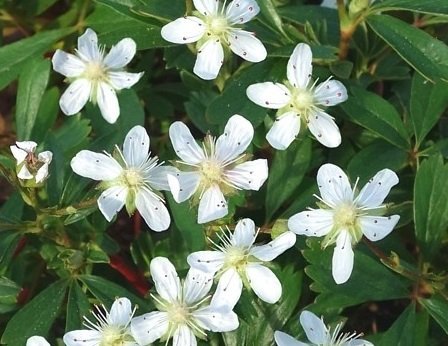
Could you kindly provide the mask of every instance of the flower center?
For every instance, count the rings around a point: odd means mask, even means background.
[[[222,178],[222,168],[220,164],[214,160],[206,160],[201,164],[200,169],[202,176],[203,183],[207,186],[210,186],[214,184],[218,184],[221,182]]]
[[[93,82],[97,82],[104,81],[107,79],[107,74],[105,69],[103,65],[99,62],[89,62],[86,67],[84,74],[85,78]]]
[[[238,271],[244,267],[247,263],[247,252],[244,248],[232,246],[227,249],[226,254],[226,267],[234,267]]]
[[[228,22],[226,18],[222,16],[208,16],[206,22],[207,28],[207,32],[208,36],[217,36],[219,37],[226,33],[229,27]]]
[[[120,327],[108,325],[102,330],[102,335],[101,340],[99,346],[121,346],[125,345],[126,340],[125,339],[125,333],[124,336]]]
[[[134,169],[127,169],[129,170],[124,170],[123,175],[124,182],[128,187],[132,188],[141,186],[143,183],[143,179],[140,173]]]
[[[293,92],[292,93],[293,97],[291,98],[292,100],[292,104],[291,102],[290,107],[295,109],[300,115],[302,115],[306,116],[308,114],[306,114],[312,106],[314,104],[314,100],[313,95],[309,90],[305,89],[300,89],[294,88]]]
[[[178,324],[182,324],[186,323],[188,319],[189,313],[188,307],[184,304],[178,303],[174,303],[168,306],[167,307],[167,311],[170,322],[177,325]]]
[[[357,217],[357,211],[355,207],[353,205],[343,204],[335,210],[335,212],[333,218],[334,223],[337,227],[338,228],[342,228],[349,229],[356,225]]]

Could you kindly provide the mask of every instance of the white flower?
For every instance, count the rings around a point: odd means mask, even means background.
[[[306,125],[319,142],[328,147],[338,147],[341,142],[341,136],[338,128],[332,117],[323,110],[324,107],[331,106],[344,102],[347,98],[347,91],[343,84],[339,81],[328,79],[324,82],[317,85],[317,80],[312,83],[312,53],[310,48],[307,44],[301,43],[296,46],[287,64],[287,81],[283,84],[279,83],[267,82],[250,85],[246,92],[249,99],[262,107],[273,109],[278,109],[276,121],[265,137],[275,149],[284,150],[289,146],[298,134],[302,123]]]
[[[112,346],[140,346],[134,340],[130,332],[130,324],[136,308],[132,309],[131,302],[126,298],[117,298],[113,304],[109,312],[102,305],[102,309],[96,306],[97,312],[92,313],[97,321],[95,323],[91,321],[84,316],[85,321],[84,326],[89,329],[71,331],[65,334],[63,338],[65,345],[70,346],[101,346],[105,345]]]
[[[35,179],[36,183],[41,183],[47,178],[49,165],[51,163],[53,154],[49,151],[46,151],[39,153],[36,158],[35,151],[37,143],[30,141],[21,141],[23,142],[18,142],[10,147],[12,154],[16,160],[19,172],[17,174],[18,178],[25,180]]]
[[[33,336],[29,338],[28,337],[26,344],[26,346],[50,346],[50,345],[46,340],[46,339],[40,336]]]
[[[83,35],[78,38],[78,48],[75,55],[66,53],[60,50],[56,51],[52,59],[53,69],[57,72],[67,77],[71,84],[63,94],[59,102],[62,111],[67,115],[77,114],[89,100],[98,105],[102,115],[107,122],[115,123],[120,113],[116,90],[132,87],[141,77],[144,73],[132,73],[126,72],[122,69],[131,61],[136,51],[136,43],[130,38],[124,38],[111,48],[109,53],[105,55],[104,47],[99,46],[96,33],[88,28]]]
[[[290,230],[298,234],[318,237],[325,236],[322,244],[323,248],[336,242],[332,263],[332,272],[334,280],[338,284],[346,282],[350,276],[353,268],[354,254],[351,246],[360,241],[363,234],[371,241],[381,240],[391,232],[400,219],[399,214],[386,217],[380,216],[384,209],[383,202],[392,187],[398,183],[398,177],[394,172],[388,169],[381,170],[372,178],[367,183],[357,195],[356,184],[353,190],[345,173],[338,167],[332,164],[325,164],[318,170],[317,179],[321,197],[315,196],[325,205],[323,209],[311,209],[294,215],[288,221],[288,226]]]
[[[74,172],[84,177],[104,182],[100,185],[104,190],[97,201],[100,210],[109,222],[119,212],[125,204],[129,215],[137,209],[151,229],[158,231],[166,230],[170,224],[170,217],[162,197],[155,192],[159,190],[170,190],[166,178],[166,173],[174,171],[173,167],[160,165],[157,157],[151,157],[149,151],[150,139],[145,129],[141,126],[135,126],[128,132],[123,145],[123,152],[116,146],[115,158],[107,153],[98,153],[87,150],[82,150],[71,160],[71,166]]]
[[[191,267],[206,272],[214,274],[218,272],[220,277],[218,287],[224,287],[228,292],[230,301],[230,305],[234,305],[239,300],[242,290],[243,282],[248,287],[250,286],[258,297],[264,301],[271,304],[275,303],[280,299],[282,292],[282,287],[280,282],[273,272],[266,267],[267,262],[271,261],[295,244],[296,238],[295,234],[289,231],[282,234],[272,241],[264,245],[254,245],[258,232],[255,228],[254,222],[250,219],[242,219],[237,224],[233,234],[226,234],[224,230],[219,237],[222,242],[221,246],[210,240],[215,246],[217,250],[213,251],[201,251],[193,253],[188,256],[187,260]]]
[[[308,311],[302,311],[300,318],[300,322],[305,332],[310,343],[304,343],[296,340],[287,334],[279,331],[276,331],[274,335],[277,346],[310,346],[314,345],[321,346],[373,346],[373,344],[368,341],[359,338],[363,334],[351,333],[340,333],[343,323],[337,324],[333,331],[326,327],[322,319],[320,319],[314,314]]]
[[[239,324],[237,315],[229,308],[220,304],[222,297],[216,294],[212,298],[210,304],[206,303],[210,300],[209,294],[213,281],[211,276],[195,269],[190,269],[185,280],[182,284],[174,267],[167,258],[157,257],[151,261],[150,270],[158,296],[152,295],[159,310],[134,318],[131,323],[131,331],[137,342],[141,345],[147,345],[160,338],[166,345],[169,339],[173,337],[173,345],[180,346],[197,346],[196,336],[205,340],[207,335],[205,331],[220,332],[225,332],[237,329]]]
[[[193,0],[194,7],[199,12],[195,12],[196,16],[186,16],[169,23],[162,28],[161,35],[167,41],[179,44],[184,44],[197,42],[197,57],[193,72],[202,79],[209,80],[216,78],[223,63],[225,53],[224,48],[229,48],[237,55],[250,62],[260,62],[266,58],[267,52],[261,41],[256,38],[254,34],[240,29],[240,25],[249,21],[258,14],[260,9],[255,0],[232,0],[226,8],[226,0],[223,4],[217,0]]]

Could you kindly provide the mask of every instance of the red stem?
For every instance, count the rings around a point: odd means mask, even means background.
[[[121,274],[135,289],[141,296],[145,297],[151,287],[149,283],[141,272],[137,269],[130,266],[121,256],[117,255],[111,255],[110,258],[110,266]]]

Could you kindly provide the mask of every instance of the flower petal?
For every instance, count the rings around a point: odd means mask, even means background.
[[[39,336],[33,336],[29,338],[28,337],[26,344],[26,346],[50,346],[50,345],[43,337]]]
[[[188,264],[193,268],[200,270],[207,273],[215,273],[221,269],[225,261],[226,257],[224,253],[219,251],[197,251],[188,255],[187,260]]]
[[[305,310],[301,312],[299,320],[306,334],[309,341],[316,345],[325,344],[327,341],[327,329],[325,325],[321,319],[311,312]]]
[[[98,61],[102,58],[102,54],[98,47],[98,39],[96,33],[92,29],[88,28],[83,35],[78,38],[78,43],[77,52],[79,56],[83,58],[83,60],[90,61]]]
[[[197,58],[194,67],[193,71],[196,75],[205,80],[211,80],[216,78],[219,73],[221,67],[223,63],[224,55],[224,51],[219,39],[212,38],[206,41],[199,49],[197,53]]]
[[[132,128],[127,134],[123,146],[123,154],[127,164],[132,167],[137,167],[143,164],[146,160],[148,156],[149,149],[150,143],[150,139],[145,128],[139,125]]]
[[[160,197],[146,187],[142,187],[138,192],[136,196],[135,204],[137,209],[151,230],[158,232],[168,229],[170,222],[170,216],[168,211],[165,205],[162,201]]]
[[[51,151],[45,151],[38,154],[38,161],[41,162],[49,164],[52,161],[53,155]]]
[[[396,173],[389,169],[383,169],[377,173],[374,177],[369,180],[363,188],[358,195],[356,199],[356,204],[362,207],[372,208],[379,207],[383,202],[389,193],[391,188],[399,182],[398,175],[397,177]]]
[[[174,332],[173,337],[173,341],[172,345],[175,346],[195,346],[197,345],[197,341],[195,336],[191,328],[184,324],[180,324]]]
[[[256,62],[260,62],[266,59],[267,53],[266,49],[263,44],[255,35],[256,34],[243,30],[234,30],[229,33],[228,38],[230,49],[237,55],[244,59],[244,60],[256,63]]]
[[[161,32],[161,36],[167,41],[174,43],[181,44],[185,44],[195,42],[202,38],[205,32],[206,27],[203,21],[197,17],[191,16],[186,16],[177,19],[163,26]]]
[[[100,196],[97,201],[99,209],[104,216],[109,223],[117,213],[121,210],[125,203],[128,191],[127,187],[119,186],[114,186],[105,190]]]
[[[193,0],[194,7],[202,14],[207,16],[210,15],[216,14],[218,11],[219,1],[213,0]]]
[[[210,306],[215,309],[219,309],[221,308],[228,311],[232,310],[240,298],[242,292],[243,284],[241,279],[237,271],[233,268],[229,268],[222,274],[220,278],[214,294],[211,301]]]
[[[13,156],[16,160],[17,165],[18,165],[24,161],[28,155],[28,152],[22,149],[21,149],[16,145],[11,145],[10,148],[11,152]]]
[[[299,133],[300,129],[301,120],[297,113],[293,112],[287,112],[276,118],[275,122],[268,132],[266,138],[270,145],[274,148],[279,150],[283,150],[287,149],[294,140]]]
[[[275,331],[274,336],[275,341],[277,345],[278,346],[308,346],[308,344],[298,341],[289,335],[280,331]]]
[[[111,124],[115,123],[117,119],[120,114],[120,109],[117,96],[113,87],[106,83],[99,83],[97,90],[97,100],[99,108],[103,117],[107,122]]]
[[[201,176],[198,172],[185,172],[179,171],[174,174],[168,174],[167,178],[170,189],[174,199],[177,203],[181,203],[191,197],[196,191],[200,182]]]
[[[121,71],[116,72],[114,71],[110,71],[112,72],[108,72],[109,81],[112,87],[116,90],[127,89],[131,87],[137,83],[143,75],[144,74],[143,72],[139,73],[132,73]]]
[[[17,148],[18,148],[26,152],[27,153],[33,153],[35,150],[37,146],[37,143],[33,141],[17,141],[16,144]]]
[[[329,233],[333,227],[333,212],[329,210],[319,209],[314,210],[309,210],[298,213],[289,218],[288,223],[288,228],[293,232],[299,235],[303,235],[316,237],[320,237],[325,235]]]
[[[134,40],[130,38],[124,38],[111,48],[109,52],[104,59],[103,63],[110,69],[117,69],[122,68],[130,62],[134,56],[136,52],[136,44]]]
[[[201,327],[207,330],[214,332],[225,332],[232,331],[238,328],[239,326],[238,316],[234,312],[222,307],[223,308],[218,308],[207,306],[196,311],[192,312],[193,317],[200,323]]]
[[[326,203],[332,207],[345,203],[351,203],[353,199],[353,192],[347,176],[343,170],[337,166],[332,164],[324,164],[319,169],[317,175],[317,181],[321,196],[325,203]]]
[[[217,185],[213,185],[206,190],[203,194],[200,201],[198,211],[198,218],[197,222],[200,224],[206,223],[223,217],[228,214],[228,208],[227,203],[220,189]]]
[[[282,287],[280,282],[273,272],[265,266],[259,264],[251,263],[246,266],[246,274],[249,280],[250,285],[256,295],[262,300],[268,303],[273,304],[277,302],[280,298],[282,293]]]
[[[306,88],[312,76],[312,52],[310,46],[304,43],[299,43],[295,48],[288,62],[287,67],[287,77],[289,81],[294,87],[302,89]]]
[[[27,165],[25,163],[17,174],[17,177],[24,180],[33,179],[33,176],[28,169]]]
[[[267,108],[274,109],[279,109],[287,105],[291,101],[291,96],[289,91],[286,86],[280,83],[267,82],[251,84],[246,90],[247,97],[253,102],[260,106]]]
[[[236,224],[235,230],[230,240],[231,244],[236,247],[243,247],[250,248],[255,241],[258,232],[255,225],[254,221],[248,218],[238,220],[237,226]]]
[[[345,230],[341,230],[337,238],[332,260],[332,274],[334,279],[337,284],[342,284],[346,282],[350,277],[353,269],[354,259],[354,254],[351,243],[351,238],[349,232]]]
[[[95,180],[101,180],[106,181],[118,178],[123,170],[116,160],[110,156],[101,153],[97,153],[87,150],[81,150],[71,161],[71,166],[74,172],[79,175],[88,178]]]
[[[131,319],[133,314],[132,305],[128,298],[119,298],[114,301],[107,319],[110,326],[111,325],[118,326],[122,327],[127,326]]]
[[[224,133],[220,135],[216,142],[216,147],[215,151],[217,159],[223,163],[236,159],[240,155],[245,151],[253,139],[254,131],[252,123],[240,115],[236,114],[229,118],[224,129]]]
[[[325,106],[333,106],[338,104],[347,100],[348,97],[346,88],[341,82],[334,80],[327,80],[317,86],[314,92],[314,98],[316,103]]]
[[[248,161],[238,165],[232,169],[224,172],[224,176],[226,177],[228,181],[240,189],[251,190],[258,191],[261,187],[268,177],[268,164],[266,159],[258,159],[253,161]]]
[[[174,175],[178,172],[177,168],[171,166],[167,166],[163,165],[161,166],[157,166],[149,170],[149,172],[144,172],[143,174],[145,181],[149,182],[151,187],[157,190],[170,191],[170,187],[167,179],[167,175],[170,174]]]
[[[179,121],[172,123],[169,129],[169,136],[171,140],[172,144],[177,156],[187,163],[192,164],[198,164],[206,158],[202,149],[196,142],[187,126],[183,123]]]
[[[205,273],[201,271],[194,268],[190,268],[188,272],[185,280],[183,283],[183,300],[188,306],[192,306],[196,303],[200,302],[210,291],[213,284],[213,274]]]
[[[84,72],[86,66],[84,62],[76,56],[72,54],[69,54],[63,51],[58,49],[54,54],[52,58],[52,62],[53,70],[67,77],[71,78],[79,76]]]
[[[373,346],[375,345],[366,340],[360,339],[353,339],[348,341],[345,346]]]
[[[325,146],[330,148],[334,148],[340,145],[341,141],[341,135],[339,129],[337,125],[331,116],[324,112],[317,109],[313,114],[310,114],[309,119],[308,127],[310,131],[319,142]]]
[[[67,333],[63,336],[63,341],[66,346],[97,346],[100,342],[102,337],[101,332],[94,330],[75,330]]]
[[[131,333],[135,340],[139,345],[147,345],[152,343],[156,340],[161,338],[168,332],[169,324],[168,314],[164,312],[155,311],[133,318],[130,325]]]
[[[44,163],[38,170],[35,177],[36,183],[40,183],[44,181],[48,176],[48,171],[49,165],[48,163]]]
[[[69,115],[73,115],[79,112],[85,105],[89,99],[92,85],[87,79],[83,78],[79,78],[72,82],[65,91],[62,95],[59,101],[60,108],[64,114]]]
[[[292,232],[287,231],[282,234],[270,242],[264,245],[258,246],[257,245],[252,247],[249,252],[251,255],[257,258],[262,261],[271,261],[290,248],[293,247],[296,241],[296,235]]]
[[[256,1],[254,0],[234,0],[227,6],[226,11],[226,17],[229,22],[233,24],[241,24],[245,23],[249,21],[253,18],[259,13],[260,9]]]
[[[363,216],[359,217],[360,226],[363,233],[370,241],[377,241],[382,239],[388,235],[394,228],[400,219],[400,215],[393,215],[388,217],[374,216]]]
[[[161,297],[169,302],[174,302],[181,298],[181,285],[180,280],[176,271],[173,265],[167,258],[163,257],[155,257],[150,264],[150,269],[151,275],[155,284],[157,292]]]

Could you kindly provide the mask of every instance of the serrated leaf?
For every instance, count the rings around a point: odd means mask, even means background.
[[[370,10],[372,12],[381,12],[401,10],[438,15],[448,15],[448,2],[444,0],[430,0],[432,1],[424,0],[385,0],[381,1],[376,1],[373,5]]]

